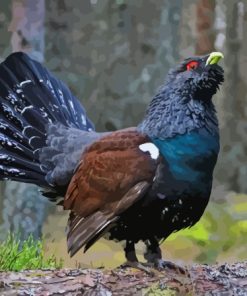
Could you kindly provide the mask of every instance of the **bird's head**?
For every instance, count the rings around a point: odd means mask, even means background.
[[[217,63],[223,58],[223,54],[219,52],[211,52],[213,53],[200,57],[191,57],[186,59],[176,67],[168,72],[168,77],[166,83],[166,87],[170,87],[182,97],[180,98],[185,98],[189,99],[192,98],[196,100],[207,100],[211,99],[216,92],[220,85],[224,80],[224,73],[222,68]]]
[[[219,52],[211,52],[213,53],[200,57],[191,57],[186,59],[177,66],[169,71],[167,78],[163,86],[159,89],[157,94],[153,98],[147,110],[146,115],[142,123],[138,127],[140,131],[145,133],[152,137],[164,138],[168,138],[178,134],[183,134],[196,129],[206,128],[214,133],[218,133],[218,123],[213,104],[211,98],[216,92],[220,85],[224,80],[224,74],[223,70],[218,64],[219,60],[223,58],[223,54]]]

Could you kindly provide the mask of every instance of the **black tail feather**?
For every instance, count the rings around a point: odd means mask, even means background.
[[[19,169],[15,167],[11,167],[2,165],[0,165],[0,174],[2,179],[5,180],[10,179],[16,181],[28,183],[39,184],[39,186],[43,186],[47,187],[47,183],[40,173],[36,173],[27,169]]]
[[[46,112],[50,111],[50,119],[55,122],[56,121],[62,123],[67,126],[73,126],[84,130],[88,128],[89,126],[94,129],[93,125],[85,115],[85,111],[78,101],[71,93],[68,88],[64,83],[57,79],[39,63],[31,59],[26,55],[22,53],[16,53],[11,55],[6,59],[5,63],[9,63],[7,69],[11,68],[15,68],[17,63],[19,67],[15,69],[13,80],[17,83],[22,83],[20,92],[31,84],[37,85],[40,87],[35,89],[35,91],[39,90],[42,95],[38,94],[35,100],[35,106],[38,108],[45,108]],[[28,102],[32,105],[33,100]],[[27,100],[32,97],[26,97]],[[22,76],[25,72],[25,77]],[[11,73],[13,77],[13,72],[11,72]]]
[[[0,161],[1,165],[4,165],[10,167],[15,167],[16,169],[20,169],[20,170],[28,168],[29,170],[39,174],[41,169],[40,164],[37,162],[27,160],[27,158],[22,158],[20,155],[16,156],[16,154],[6,150],[7,149],[1,149],[0,157]],[[45,171],[45,167],[43,170]]]
[[[94,130],[94,126],[87,117],[85,111],[78,101],[61,81],[57,79],[39,63],[31,59],[25,53],[14,53],[7,58],[0,66],[0,169],[0,180],[8,179],[36,184],[45,187],[49,187],[53,186],[45,179],[49,168],[40,163],[39,152],[42,148],[46,146],[47,126],[52,123],[59,123],[67,127],[72,127],[87,131]]]
[[[25,134],[24,136],[15,126],[13,126],[10,122],[6,123],[6,119],[4,120],[0,114],[0,133],[6,136],[11,139],[15,140],[24,145],[28,143],[28,138],[25,138]],[[27,146],[28,148],[28,145]]]

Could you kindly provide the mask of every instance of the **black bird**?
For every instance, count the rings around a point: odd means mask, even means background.
[[[217,63],[224,56],[218,52],[214,52],[209,55],[189,58],[170,71],[164,84],[153,98],[141,123],[135,127],[107,133],[97,133],[82,107],[66,86],[37,62],[32,60],[25,53],[13,53],[0,66],[0,145],[0,178],[4,180],[8,179],[37,184],[43,188],[43,195],[55,202],[61,196],[65,198],[58,203],[66,210],[70,210],[67,232],[68,250],[72,256],[83,246],[85,251],[103,235],[110,239],[126,241],[125,251],[128,265],[140,267],[135,252],[135,245],[139,240],[146,242],[147,250],[144,256],[148,262],[160,268],[164,267],[166,262],[162,260],[159,244],[173,232],[194,225],[201,217],[208,203],[212,186],[213,172],[219,150],[219,134],[216,113],[212,100],[213,96],[224,79],[222,68]]]

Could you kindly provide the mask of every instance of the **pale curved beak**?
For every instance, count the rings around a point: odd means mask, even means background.
[[[220,60],[225,57],[224,56],[221,52],[212,52],[207,59],[206,64],[206,66],[209,65],[217,64],[219,61]]]

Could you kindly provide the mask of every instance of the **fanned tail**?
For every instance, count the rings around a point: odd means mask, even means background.
[[[40,163],[39,153],[42,148],[46,146],[47,134],[47,128],[49,124],[58,124],[86,131],[94,130],[94,126],[87,117],[85,111],[79,102],[71,93],[64,83],[57,79],[39,63],[33,60],[23,53],[19,52],[10,55],[4,62],[0,64],[0,167],[0,180],[8,179],[36,184],[45,187],[50,187],[54,186],[48,182],[46,176],[49,168]]]

